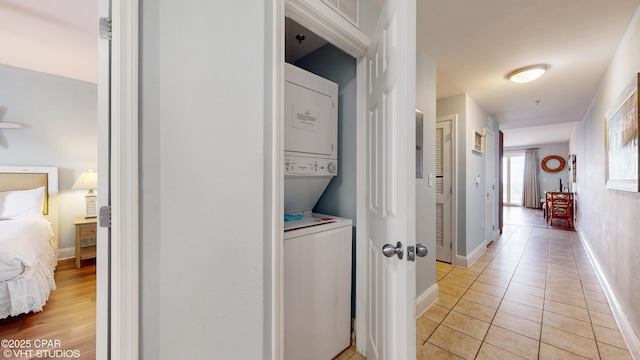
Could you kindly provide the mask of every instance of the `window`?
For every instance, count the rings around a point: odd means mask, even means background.
[[[503,188],[503,200],[505,205],[512,205],[521,206],[522,202],[524,167],[524,153],[513,153],[511,154],[506,154],[503,158],[503,184],[506,184]]]

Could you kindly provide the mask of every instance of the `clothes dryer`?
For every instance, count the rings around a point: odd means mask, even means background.
[[[337,119],[338,113],[338,85],[328,80],[289,64],[285,64],[284,167],[284,206],[285,220],[284,246],[284,360],[311,359],[325,360],[333,358],[350,345],[351,311],[351,272],[352,220],[327,215],[315,214],[311,212],[329,183],[338,173]]]

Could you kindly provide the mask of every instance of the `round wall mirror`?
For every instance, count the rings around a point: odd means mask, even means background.
[[[547,172],[558,172],[565,168],[566,163],[564,158],[559,156],[551,155],[553,156],[548,156],[543,159],[541,163],[542,168]]]

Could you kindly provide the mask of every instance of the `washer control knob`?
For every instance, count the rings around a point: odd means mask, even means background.
[[[333,163],[328,163],[327,168],[329,172],[329,173],[334,174],[336,171],[336,165]]]

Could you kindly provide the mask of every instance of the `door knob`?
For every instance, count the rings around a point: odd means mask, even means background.
[[[401,242],[397,242],[396,247],[390,244],[385,244],[382,249],[383,254],[387,257],[392,257],[395,255],[397,255],[399,259],[403,259],[403,247]]]
[[[428,249],[425,245],[418,243],[416,245],[416,255],[420,257],[423,257],[427,255],[428,253]]]

